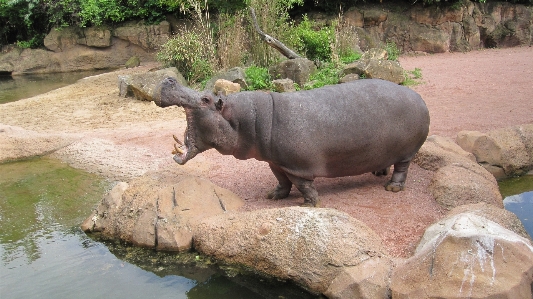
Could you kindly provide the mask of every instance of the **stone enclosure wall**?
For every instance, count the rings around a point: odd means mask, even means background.
[[[393,6],[388,8],[372,6],[359,8],[350,8],[343,14],[343,22],[347,25],[353,27],[359,39],[359,46],[364,50],[379,46],[379,44],[388,41],[395,42],[403,52],[421,52],[434,53],[468,51],[482,48],[499,47],[511,47],[523,45],[531,45],[532,41],[533,27],[532,17],[533,7],[521,5],[514,5],[504,2],[477,3],[466,1],[462,6],[438,7],[424,7],[419,5],[409,8]]]
[[[509,47],[531,45],[533,38],[533,7],[502,2],[478,3],[467,1],[459,6],[442,7],[415,5],[408,7],[393,4],[373,5],[361,5],[347,9],[342,15],[341,23],[349,34],[355,35],[357,42],[353,45],[354,49],[365,51],[371,48],[379,47],[388,42],[394,42],[404,52],[416,52],[437,53],[453,51],[467,51],[489,47]],[[0,55],[0,73],[17,75],[16,74],[63,72],[121,67],[131,56],[138,56],[142,62],[154,61],[156,51],[181,24],[170,16],[167,21],[157,25],[148,25],[132,22],[120,24],[113,28],[109,27],[87,28],[80,29],[74,28],[53,29],[45,38],[45,49],[20,49],[13,46],[4,47]],[[309,18],[319,23],[330,23],[332,19],[338,18],[338,15],[327,15],[315,12],[309,14]]]

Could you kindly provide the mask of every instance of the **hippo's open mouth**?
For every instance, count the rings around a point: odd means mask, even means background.
[[[195,146],[187,145],[188,138],[186,138],[186,144],[185,144],[178,139],[174,134],[173,137],[176,142],[176,144],[174,144],[174,150],[172,151],[174,161],[179,164],[182,165],[195,156],[198,151]]]

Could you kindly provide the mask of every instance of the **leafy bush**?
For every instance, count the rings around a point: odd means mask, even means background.
[[[157,59],[168,66],[174,66],[184,75],[186,79],[192,82],[198,82],[203,80],[212,75],[214,70],[213,61],[214,54],[209,45],[206,45],[206,41],[205,34],[190,31],[177,34],[162,45],[160,50],[157,55]]]
[[[249,66],[251,67],[246,68],[245,71],[246,80],[248,85],[248,90],[270,90],[273,88],[272,83],[272,79],[269,73],[267,68],[265,67]]]
[[[296,42],[297,50],[305,54],[306,57],[311,60],[327,61],[331,61],[332,52],[331,45],[335,39],[334,29],[328,26],[314,30],[315,23],[307,18],[305,15],[301,23],[295,28]]]

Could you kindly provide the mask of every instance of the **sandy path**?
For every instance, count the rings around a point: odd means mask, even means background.
[[[151,103],[118,97],[117,75],[147,71],[152,65],[131,69],[84,79],[73,85],[26,100],[0,105],[0,123],[22,127],[29,130],[54,133],[59,132],[75,136],[79,140],[53,155],[76,167],[101,174],[112,179],[126,179],[152,171],[167,174],[169,179],[184,172],[207,177],[215,183],[232,191],[246,200],[245,210],[297,205],[304,201],[294,189],[287,200],[275,201],[263,199],[264,194],[275,186],[276,182],[266,163],[253,160],[240,161],[228,156],[222,156],[213,150],[203,153],[181,168],[171,160],[172,134],[182,135],[186,124],[179,108],[160,108]],[[506,49],[495,49],[462,53],[451,53],[422,56],[405,56],[401,58],[402,67],[411,70],[419,67],[422,71],[424,84],[413,87],[426,100],[431,116],[431,133],[453,138],[461,130],[477,130],[482,131],[519,124],[533,123],[533,47]],[[405,257],[411,254],[426,227],[446,213],[437,205],[427,189],[432,173],[412,164],[405,192],[396,193],[386,192],[382,186],[388,178],[377,178],[370,174],[353,177],[330,179],[318,178],[315,184],[321,197],[323,207],[341,210],[364,222],[380,236],[393,256]]]

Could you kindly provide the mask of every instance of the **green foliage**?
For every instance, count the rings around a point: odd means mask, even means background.
[[[352,50],[348,51],[343,52],[339,58],[339,59],[342,63],[347,64],[355,61],[360,59],[362,55],[361,53],[356,52]]]
[[[331,45],[335,40],[335,33],[333,28],[326,26],[319,29],[315,29],[316,24],[313,21],[309,20],[307,16],[304,16],[303,20],[299,23],[294,32],[296,37],[295,45],[298,52],[305,53],[306,58],[312,60],[327,61],[331,61],[332,53]]]
[[[324,63],[322,67],[318,69],[315,73],[310,76],[309,82],[304,85],[304,89],[308,90],[321,87],[327,85],[337,84],[339,81],[340,66],[332,62]]]
[[[23,49],[27,48],[31,48],[31,43],[28,41],[17,41],[16,45],[18,45],[16,46]]]
[[[146,1],[140,0],[69,0],[60,0],[72,4],[72,1],[78,1],[79,9],[78,15],[80,19],[79,22],[81,26],[94,25],[99,26],[106,23],[114,23],[137,18],[145,19],[150,23],[158,22],[164,20],[164,14],[171,11],[170,7],[157,0],[148,0]]]
[[[387,51],[388,56],[388,60],[397,61],[401,53],[400,49],[397,47],[396,43],[392,42],[387,42],[385,46],[385,50]]]
[[[168,66],[174,66],[185,76],[187,80],[194,82],[199,82],[206,79],[213,74],[214,68],[212,63],[214,54],[209,45],[206,45],[204,35],[200,33],[196,33],[191,31],[176,35],[161,46],[161,48],[157,55],[157,59]]]
[[[41,0],[0,0],[0,45],[11,43],[18,42],[20,46],[27,47],[35,47],[42,44],[42,30],[47,28],[45,9]]]
[[[415,68],[414,70],[410,71],[405,70],[404,73],[404,80],[401,84],[401,85],[408,86],[412,86],[417,85],[423,83],[419,80],[422,79],[422,72],[420,68]]]
[[[272,79],[266,67],[249,66],[251,67],[246,68],[245,71],[246,80],[248,85],[248,90],[273,90]]]
[[[422,77],[421,69],[419,68],[414,68],[416,69],[412,71],[412,73],[415,79],[421,79]]]
[[[34,48],[43,45],[42,40],[52,27],[100,25],[134,19],[143,19],[150,23],[161,22],[166,14],[170,12],[171,8],[158,0],[0,0],[0,45],[21,41],[28,42],[30,47]]]

